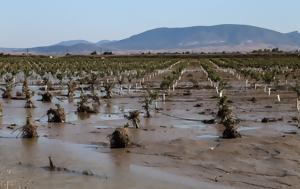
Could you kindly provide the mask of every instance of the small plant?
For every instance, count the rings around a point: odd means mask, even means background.
[[[46,91],[43,95],[42,93],[42,97],[41,101],[44,102],[51,102],[53,97],[51,93],[48,91]]]
[[[140,128],[140,121],[139,116],[140,112],[137,110],[133,111],[128,113],[130,114],[128,115],[123,116],[130,121],[131,121],[134,127],[136,128]]]
[[[23,93],[21,94],[26,95],[26,93],[29,88],[27,78],[23,81],[22,92]]]
[[[2,92],[3,90],[2,98],[4,98],[8,99],[12,98],[12,94],[14,82],[14,78],[11,76],[7,76],[5,79],[6,84],[5,89],[2,89],[1,87]]]
[[[274,82],[275,73],[270,71],[269,72],[265,72],[262,76],[263,81],[267,84],[269,85],[269,83],[270,85],[273,80]]]
[[[115,84],[113,83],[115,82],[111,82],[109,81],[105,83],[104,87],[106,94],[104,97],[104,98],[108,99],[112,98],[112,90]]]
[[[79,113],[98,113],[99,105],[97,101],[94,101],[94,99],[90,99],[93,101],[95,102],[93,102],[89,101],[89,100],[88,96],[85,96],[82,91],[80,99],[80,103],[79,101],[77,111]]]
[[[129,145],[130,139],[129,141],[128,129],[126,128],[118,128],[109,136],[110,142],[110,147],[113,148],[125,148]]]
[[[49,90],[53,90],[53,86],[51,80],[50,81],[48,77],[44,77],[43,80],[43,84],[46,86],[44,88],[47,92]]]
[[[235,128],[235,120],[230,116],[231,117],[226,117],[224,121],[223,120],[223,124],[225,128],[225,130],[223,132],[223,138],[228,139],[236,138],[240,138],[241,136]]]
[[[151,91],[148,87],[146,90],[147,93],[144,98],[144,103],[143,108],[144,108],[146,112],[146,116],[145,117],[149,118],[151,117],[150,110],[150,106],[153,102],[154,99],[155,101],[158,97],[158,92],[156,91],[152,92],[154,91]]]
[[[76,82],[75,82],[71,80],[70,80],[67,85],[68,89],[68,93],[67,96],[69,97],[73,97],[74,95],[75,89],[76,91],[76,86],[77,86]]]
[[[241,136],[235,128],[235,124],[236,122],[228,105],[228,98],[225,96],[224,96],[219,99],[218,107],[219,105],[219,110],[217,115],[220,119],[220,123],[225,127],[225,130],[223,132],[223,138],[229,139],[233,138],[237,138],[241,137]]]
[[[97,80],[98,77],[96,73],[91,73],[90,77],[88,79],[89,85],[90,83],[90,88],[92,93],[95,93],[95,87]]]
[[[56,107],[58,108],[54,109],[50,108],[47,112],[48,120],[48,122],[61,123],[65,122],[66,118],[66,117],[65,113],[64,108],[63,108],[58,104],[56,104]]]
[[[230,116],[232,112],[231,111],[228,105],[228,100],[227,96],[224,96],[220,98],[219,99],[218,105],[219,109],[217,115],[219,119],[220,117],[220,122],[223,123],[226,118],[226,117]]]
[[[21,137],[24,138],[34,138],[38,137],[37,128],[37,126],[32,123],[31,118],[32,117],[27,117],[26,124],[26,125],[21,128]]]
[[[26,101],[25,106],[25,108],[35,108],[35,106],[31,99],[32,93],[29,87],[25,85],[24,89]]]

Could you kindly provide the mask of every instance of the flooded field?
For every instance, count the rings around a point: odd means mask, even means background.
[[[94,69],[95,73],[84,69],[79,64],[74,69],[81,69],[82,73],[75,74],[68,79],[68,72],[64,78],[59,80],[58,74],[67,72],[59,71],[54,74],[33,72],[28,77],[28,88],[35,93],[29,96],[36,108],[23,108],[28,98],[17,98],[15,94],[23,88],[24,73],[13,75],[15,81],[11,90],[12,98],[1,98],[3,114],[0,118],[0,188],[6,189],[21,188],[100,188],[149,189],[154,188],[183,189],[247,188],[251,189],[268,188],[300,188],[300,139],[298,129],[297,93],[294,89],[300,77],[284,77],[284,73],[277,73],[278,82],[272,81],[266,85],[262,79],[257,81],[248,75],[242,75],[243,70],[233,70],[228,68],[220,58],[213,59],[193,58],[148,59],[134,58],[121,59],[113,58],[106,60],[95,58],[89,68],[99,64],[106,66]],[[233,128],[242,136],[231,139],[224,139],[224,124],[217,118],[221,96],[225,96],[230,100],[228,104],[236,120]],[[118,128],[123,128],[126,124],[130,143],[126,148],[115,149],[110,147],[110,135]],[[33,138],[22,138],[20,128],[25,124],[28,116],[36,126],[39,137]],[[50,122],[46,111],[55,108],[57,103],[64,109],[65,120],[60,123]],[[86,99],[94,99],[87,95],[96,95],[100,100],[95,113],[79,112],[80,103],[89,104]],[[7,70],[9,66],[19,65],[19,58],[11,59],[2,58],[1,63]],[[138,121],[140,128],[135,128],[130,119],[130,113],[136,110],[139,112]],[[10,73],[2,73],[1,85],[7,92]],[[174,71],[179,74],[166,87],[162,84]],[[69,65],[68,59],[57,59],[52,64],[56,66]],[[40,101],[41,95],[48,92],[53,96],[51,102]],[[70,80],[77,83],[72,96],[66,96],[70,90]],[[145,69],[151,65],[156,65],[139,76],[136,70]],[[43,59],[39,59],[30,66],[34,70]],[[214,82],[210,69],[221,79]],[[157,97],[152,99],[152,91],[157,91]],[[55,168],[51,169],[49,158],[50,156]],[[113,83],[111,90],[107,90],[109,82]],[[295,68],[293,74],[298,76],[299,70]],[[124,64],[130,64],[130,67],[119,68]],[[226,85],[221,89],[221,82],[226,81]],[[141,60],[144,67],[138,67]],[[127,80],[132,73],[133,80]],[[112,74],[114,68],[120,70]],[[151,115],[148,119],[147,110]],[[238,60],[226,60],[234,62]],[[111,98],[107,97],[110,92]],[[107,66],[111,62],[111,67]],[[47,82],[51,81],[51,86]]]

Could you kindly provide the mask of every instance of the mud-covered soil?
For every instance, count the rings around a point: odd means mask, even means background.
[[[133,90],[129,93],[125,91],[122,96],[115,94],[112,99],[106,100],[102,99],[99,113],[89,115],[76,113],[76,105],[78,98],[70,103],[67,98],[54,98],[52,103],[43,103],[37,100],[41,98],[36,95],[33,99],[37,109],[23,109],[25,100],[2,100],[4,110],[0,128],[0,188],[79,188],[143,188],[147,189],[156,188],[195,188],[199,189],[232,188],[263,189],[300,188],[300,138],[294,117],[296,116],[295,94],[290,90],[281,90],[268,96],[263,89],[244,88],[245,80],[240,80],[220,70],[219,74],[229,82],[230,86],[224,92],[232,102],[231,107],[234,113],[240,120],[238,131],[242,134],[242,138],[226,140],[218,137],[222,135],[223,127],[218,124],[203,124],[202,120],[214,119],[217,109],[216,91],[212,88],[201,70],[191,67],[183,76],[176,89],[163,103],[160,97],[158,104],[160,110],[151,112],[152,118],[144,118],[141,113],[141,129],[129,129],[131,144],[127,149],[110,149],[108,136],[117,128],[123,126],[127,121],[123,116],[130,111],[137,109],[143,111],[141,103],[143,99],[141,92]],[[38,125],[39,139],[25,139],[15,138],[19,134],[10,129],[11,124],[24,125],[27,115],[31,115]],[[67,118],[66,123],[47,123],[46,111],[59,102],[65,109]],[[51,172],[47,168],[50,155],[55,165],[61,169]],[[161,76],[148,81],[155,87],[159,86]],[[264,123],[260,121],[264,118],[276,118],[275,122]],[[200,86],[194,87],[190,78],[195,78]],[[254,97],[258,100],[254,103],[248,100]],[[281,103],[277,99],[277,94],[281,94]],[[184,95],[186,90],[190,90],[191,95]]]

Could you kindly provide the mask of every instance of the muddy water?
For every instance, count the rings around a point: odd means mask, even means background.
[[[200,185],[204,188],[210,188],[214,185],[191,178],[174,174],[168,173],[157,167],[147,167],[136,164],[130,159],[135,154],[131,154],[124,150],[110,150],[107,146],[109,141],[106,137],[106,131],[100,136],[92,132],[110,129],[109,132],[114,128],[122,126],[128,121],[124,119],[124,114],[131,110],[137,109],[141,109],[138,100],[128,98],[103,101],[98,115],[80,115],[76,114],[76,100],[72,103],[55,99],[53,103],[43,103],[37,100],[40,98],[36,96],[33,98],[37,108],[29,110],[23,108],[25,101],[21,100],[3,100],[4,115],[1,119],[0,134],[0,188],[81,188],[173,188],[199,188]],[[144,129],[163,126],[170,128],[205,128],[200,121],[197,122],[182,120],[153,112],[153,119],[143,119],[141,114],[141,122]],[[31,115],[39,126],[38,130],[40,137],[35,140],[28,140],[16,138],[19,133],[8,129],[7,126],[11,124],[16,124],[18,128],[25,123],[25,117]],[[64,107],[67,114],[67,123],[63,124],[51,124],[47,123],[46,111],[56,103],[60,103]],[[67,169],[63,171],[51,172],[44,167],[48,165],[48,157],[51,156],[56,166]],[[171,109],[177,104],[173,103],[160,103],[160,106],[165,109]],[[187,110],[185,109],[173,110],[171,114],[180,115]],[[82,174],[87,171],[93,173],[89,177]],[[106,145],[91,145],[98,142]],[[196,113],[189,116],[198,118]],[[139,140],[140,134],[136,133],[137,140]]]
[[[79,188],[157,188],[198,188],[198,186],[207,184],[190,178],[174,175],[164,172],[157,168],[150,168],[136,165],[130,161],[130,155],[123,151],[115,151],[111,153],[101,153],[93,151],[93,146],[66,143],[56,140],[50,140],[41,138],[37,140],[0,139],[0,160],[1,164],[0,171],[1,179],[2,183],[0,188],[5,188],[8,184],[8,188]],[[51,156],[56,166],[67,168],[69,171],[51,172],[43,168],[48,165],[48,156]],[[94,174],[90,176],[85,176],[81,173],[88,170]]]
[[[108,140],[106,136],[112,132],[114,128],[121,127],[128,121],[123,117],[128,111],[138,109],[142,111],[141,98],[120,98],[109,100],[101,100],[100,114],[90,115],[84,115],[76,114],[76,99],[70,104],[67,99],[62,101],[55,98],[53,103],[44,103],[37,101],[40,97],[35,96],[34,101],[37,108],[29,111],[23,108],[25,101],[3,101],[4,116],[0,120],[2,124],[0,124],[0,188],[81,188],[143,188],[147,189],[156,188],[226,188],[207,181],[203,182],[190,175],[185,177],[179,172],[173,174],[160,167],[148,167],[134,161],[139,155],[126,150],[112,150],[108,148]],[[141,120],[142,130],[133,130],[134,142],[145,144],[152,142],[167,142],[183,138],[190,140],[210,142],[218,139],[221,134],[220,129],[214,125],[204,125],[200,120],[213,118],[212,114],[198,114],[208,108],[214,109],[216,105],[216,100],[210,100],[211,93],[198,93],[192,97],[172,97],[168,102],[159,102],[159,107],[163,109],[162,113],[152,112],[152,119],[144,119],[141,113]],[[31,115],[39,126],[38,130],[40,137],[36,140],[28,140],[16,139],[16,134],[5,127],[13,123],[21,126],[25,121],[25,117]],[[286,126],[282,127],[282,122],[270,125],[263,125],[257,122],[242,122],[239,131],[243,134],[254,134],[258,132],[265,135],[272,133],[271,128],[292,129]],[[54,103],[59,103],[64,107],[67,114],[67,124],[47,124],[46,112],[50,107],[54,107]],[[51,172],[44,168],[48,163],[48,156],[52,157],[55,165],[67,169],[67,171]],[[250,120],[249,112],[238,116]],[[200,102],[204,104],[200,109],[193,106]],[[82,175],[84,171],[93,172],[91,176]],[[166,158],[160,157],[162,163]]]

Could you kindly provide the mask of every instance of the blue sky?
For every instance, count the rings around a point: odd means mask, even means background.
[[[202,25],[231,24],[246,24],[269,28],[283,32],[287,32],[300,30],[300,24],[299,20],[300,16],[300,0],[188,0],[0,0],[1,4],[0,9],[0,47],[27,47],[49,45],[63,40],[80,39],[85,39],[94,42],[104,39],[116,40],[128,37],[146,30],[161,27],[180,27]]]

